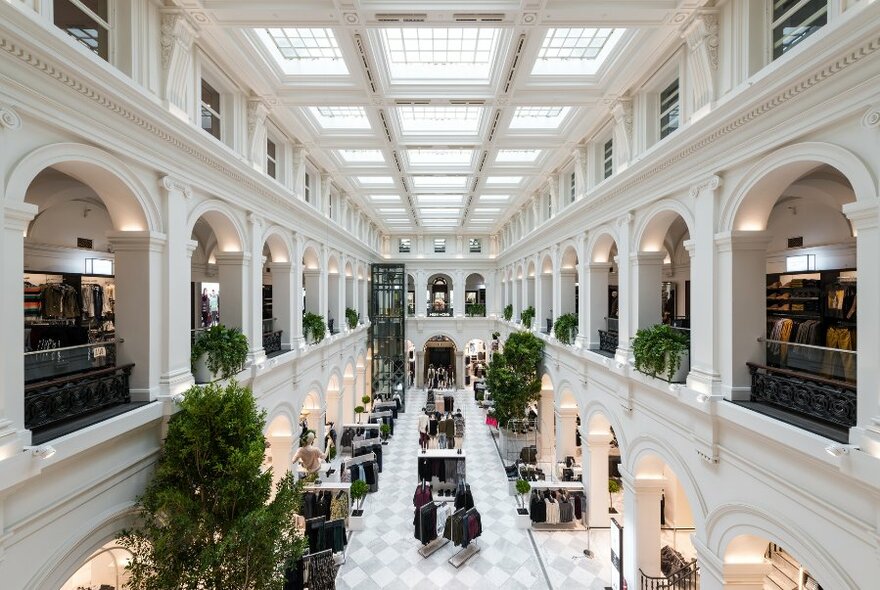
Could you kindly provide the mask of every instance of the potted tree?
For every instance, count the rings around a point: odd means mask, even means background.
[[[528,528],[530,524],[529,513],[527,508],[526,495],[530,492],[531,488],[529,482],[523,479],[517,479],[515,487],[517,494],[517,502],[518,506],[517,511],[517,528]]]
[[[557,340],[564,344],[568,345],[572,344],[577,333],[578,323],[578,315],[573,313],[568,313],[562,315],[558,318],[553,326],[553,331]]]
[[[363,514],[363,502],[369,490],[368,484],[362,480],[357,480],[351,483],[350,491],[351,497],[354,503],[354,508],[349,519],[349,528],[354,531],[365,529],[365,520]]]
[[[387,444],[389,435],[391,430],[390,425],[384,423],[380,425],[380,433],[382,440],[382,444]]]
[[[512,319],[513,313],[513,308],[512,304],[509,304],[504,307],[503,312],[503,318],[505,321],[509,321]]]
[[[356,328],[358,324],[360,317],[357,311],[352,308],[346,308],[345,313],[347,325],[350,330],[352,330]]]
[[[307,311],[303,317],[303,334],[307,341],[311,343],[316,344],[322,341],[326,334],[326,325],[322,316]]]
[[[521,321],[523,326],[527,329],[531,329],[532,321],[535,315],[535,310],[533,306],[530,306],[521,312]]]
[[[248,351],[248,342],[246,336],[237,328],[228,328],[223,325],[216,325],[200,333],[193,344],[191,352],[191,366],[196,383],[206,383],[235,376],[244,366]]]
[[[652,377],[659,377],[670,382],[683,382],[689,369],[688,352],[688,338],[681,332],[665,324],[658,324],[651,327],[638,330],[632,344],[635,369]]]
[[[609,478],[608,484],[609,496],[609,512],[617,514],[617,510],[613,506],[613,495],[622,491],[622,486],[620,482],[613,478]]]
[[[358,406],[354,407],[354,411],[355,413],[357,418],[357,422],[360,423],[361,417],[361,415],[365,410],[364,406]]]
[[[371,398],[370,395],[363,395],[361,399],[362,403],[366,409],[370,404],[371,402]]]
[[[137,504],[137,526],[121,533],[119,544],[131,552],[128,588],[135,590],[173,590],[198,588],[206,590],[279,588],[284,584],[285,570],[279,565],[298,559],[307,546],[291,515],[300,511],[302,486],[289,471],[279,481],[272,496],[272,469],[262,469],[267,443],[264,434],[266,412],[259,407],[250,389],[233,381],[226,385],[211,384],[191,388],[180,403],[178,412],[169,418],[166,437],[153,474]]]

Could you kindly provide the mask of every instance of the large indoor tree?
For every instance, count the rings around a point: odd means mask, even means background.
[[[193,387],[185,395],[179,410],[169,421],[168,432],[154,475],[138,505],[140,525],[123,533],[120,543],[132,552],[129,588],[137,590],[282,590],[286,567],[302,555],[306,543],[294,527],[293,515],[300,509],[301,489],[289,471],[277,485],[275,495],[271,498],[272,472],[261,469],[267,445],[264,435],[265,411],[258,408],[251,390],[233,381],[225,386],[214,384]]]
[[[505,427],[510,419],[518,419],[525,418],[528,405],[540,398],[541,384],[539,369],[543,357],[544,343],[529,331],[519,331],[511,334],[504,344],[502,352],[494,354],[488,367],[486,383],[494,402],[494,413],[501,427]]]

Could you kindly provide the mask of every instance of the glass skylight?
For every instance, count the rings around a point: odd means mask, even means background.
[[[572,107],[563,107],[555,106],[551,107],[533,106],[521,106],[516,109],[510,125],[510,129],[556,129],[564,122]]]
[[[479,130],[484,111],[484,107],[469,105],[457,105],[453,106],[439,105],[402,105],[397,107],[397,111],[401,128],[404,133],[461,134],[477,134]]]
[[[422,224],[426,226],[447,226],[456,225],[459,223],[459,219],[446,218],[431,218],[422,220]]]
[[[393,195],[384,194],[380,195],[370,195],[369,197],[371,201],[378,202],[390,202],[399,201],[400,199],[399,195]]]
[[[493,202],[502,202],[506,201],[510,199],[510,195],[504,195],[484,194],[479,197],[480,201]]]
[[[541,153],[541,150],[533,149],[503,149],[498,151],[496,158],[496,162],[501,163],[534,163]]]
[[[359,183],[365,185],[388,184],[393,184],[393,178],[389,176],[358,176],[357,179]]]
[[[390,207],[384,207],[378,209],[380,212],[388,214],[400,214],[405,213],[406,209],[401,207],[402,208]]]
[[[469,223],[473,225],[483,225],[483,224],[487,225],[491,224],[494,220],[487,218],[473,218],[469,220]]]
[[[441,166],[470,165],[473,159],[474,149],[417,149],[407,149],[407,156],[411,165],[416,166]]]
[[[501,209],[496,207],[475,207],[473,211],[475,212],[473,213],[488,214],[497,213],[501,211]]]
[[[385,161],[384,157],[381,150],[363,149],[341,149],[336,151],[342,159],[349,163],[381,163]]]
[[[454,189],[458,188],[462,189],[467,186],[468,176],[414,176],[412,179],[413,186],[417,188],[433,188]]]
[[[308,107],[310,113],[320,126],[325,129],[370,129],[370,124],[363,107],[357,106],[336,106],[326,107]]]
[[[458,208],[448,208],[440,207],[438,208],[421,208],[419,211],[422,216],[429,217],[438,217],[442,218],[444,217],[448,218],[452,216],[456,216],[460,214],[461,210]]]
[[[287,59],[341,59],[342,55],[333,31],[328,28],[267,28],[267,33],[283,57]]]
[[[443,83],[452,80],[468,83],[488,82],[501,36],[500,28],[453,28],[408,27],[404,28],[383,28],[380,34],[386,60],[393,82],[418,81],[426,83]]]
[[[547,31],[532,72],[539,75],[594,75],[625,33],[625,29],[601,28],[554,28]]]
[[[522,176],[491,176],[486,178],[486,184],[519,184],[522,180]]]
[[[419,195],[416,197],[418,202],[421,206],[430,205],[460,205],[463,200],[463,195],[437,194],[430,195]]]

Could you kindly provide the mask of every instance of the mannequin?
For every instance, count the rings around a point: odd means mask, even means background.
[[[326,460],[326,455],[314,446],[315,434],[309,433],[306,438],[306,445],[299,448],[292,459],[292,463],[300,462],[305,470],[310,474],[315,473],[320,469],[321,464],[321,460]]]
[[[429,437],[428,433],[429,421],[429,416],[426,408],[422,408],[422,413],[419,417],[418,420],[419,442],[422,449],[427,449]]]
[[[427,373],[427,386],[430,390],[434,388],[434,384],[435,372],[433,364],[430,364]]]

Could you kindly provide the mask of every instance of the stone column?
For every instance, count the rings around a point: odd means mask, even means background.
[[[608,291],[610,262],[591,262],[584,265],[585,270],[584,274],[586,283],[581,285],[581,297],[584,302],[584,314],[586,322],[585,328],[586,332],[586,347],[591,350],[599,349],[599,330],[607,328],[606,319],[608,312]],[[621,308],[625,305],[619,300]]]
[[[356,376],[354,398],[354,407],[361,405],[361,398],[366,394],[372,395],[371,389],[371,385],[367,380],[367,366],[356,367]],[[370,359],[366,359],[365,362],[371,362]],[[355,416],[351,415],[352,421]]]
[[[630,341],[631,325],[634,321],[634,315],[632,311],[630,292],[632,291],[632,275],[629,263],[630,253],[632,249],[630,242],[634,217],[632,213],[627,213],[617,219],[618,239],[618,255],[615,259],[618,269],[618,296],[619,308],[618,321],[619,339],[618,348],[615,356],[618,363],[627,363],[630,352]],[[659,282],[657,286],[658,292],[657,301],[659,306],[660,299],[659,292]],[[607,289],[606,291],[606,306],[607,304]]]
[[[417,269],[415,279],[415,295],[414,299],[415,313],[416,317],[425,317],[427,312],[427,278],[426,271]]]
[[[294,289],[295,265],[290,262],[272,262],[268,264],[272,276],[272,303],[273,315],[276,320],[274,329],[282,331],[281,342],[282,350],[290,350],[294,348],[295,338],[294,313],[295,308]]]
[[[194,382],[191,372],[190,354],[191,346],[190,328],[194,311],[189,304],[191,297],[192,254],[199,244],[192,240],[186,223],[187,215],[187,200],[192,196],[191,187],[171,177],[163,177],[159,185],[164,191],[166,230],[165,252],[163,258],[163,278],[160,290],[160,299],[165,319],[162,323],[163,336],[161,345],[162,365],[159,381],[161,395],[172,395],[187,390]]]
[[[632,303],[632,314],[633,322],[630,328],[630,337],[634,337],[637,330],[650,327],[662,321],[661,290],[663,262],[666,256],[666,252],[640,252],[630,256],[632,283],[632,295],[630,299]]]
[[[587,172],[588,154],[586,146],[579,146],[573,151],[575,166],[574,165],[575,181],[575,199],[580,200],[587,190]]]
[[[29,203],[5,202],[1,211],[3,216],[2,253],[0,257],[0,271],[6,279],[0,288],[0,313],[3,320],[2,340],[3,344],[0,350],[0,382],[2,386],[0,393],[0,457],[9,457],[31,442],[31,435],[24,425],[24,368],[23,357],[24,351],[22,327],[24,323],[24,312],[21,280],[24,268],[24,235],[30,222],[38,212],[37,206]]]
[[[559,293],[558,304],[553,308],[558,310],[556,316],[570,313],[578,313],[575,304],[575,297],[576,285],[578,278],[578,269],[561,269],[558,274],[559,280]],[[580,297],[584,297],[581,292]]]
[[[555,409],[556,437],[556,461],[564,461],[567,456],[575,457],[577,448],[576,443],[576,436],[578,411],[576,407],[561,407]],[[554,463],[553,467],[555,471],[556,466]]]
[[[750,398],[751,381],[746,362],[765,362],[764,346],[756,340],[766,334],[766,250],[771,238],[766,232],[733,231],[715,235],[715,240],[718,250],[718,298],[719,334],[717,355],[720,361],[721,392],[729,400],[746,400]]]
[[[295,248],[292,254],[292,260],[297,262],[291,266],[292,278],[291,311],[292,321],[290,343],[292,349],[297,349],[302,348],[305,344],[302,327],[302,318],[304,311],[303,284],[303,273],[302,266],[304,239],[298,235],[295,239]]]
[[[262,325],[262,290],[264,257],[263,252],[264,243],[262,237],[264,225],[264,220],[259,216],[249,212],[248,218],[250,245],[249,252],[252,263],[249,268],[248,295],[245,302],[248,330],[248,339],[250,343],[250,356],[253,363],[261,363],[265,358],[262,339],[263,332]]]
[[[610,443],[613,438],[610,432],[600,432],[594,433],[586,431],[586,435],[581,437],[586,443],[586,451],[582,456],[582,466],[590,504],[589,517],[589,527],[607,528],[610,524],[609,510],[611,506],[608,489],[609,473],[609,461]],[[582,430],[587,430],[582,426]]]
[[[272,492],[273,496],[278,483],[291,468],[291,463],[293,444],[293,436],[275,436],[269,435],[265,437],[270,445],[271,464],[273,472],[272,477]]]
[[[415,350],[415,381],[416,387],[424,387],[424,360],[425,354],[424,350]]]
[[[688,75],[686,79],[687,95],[683,94],[685,113],[702,116],[702,109],[711,110],[715,97],[715,89],[719,58],[719,19],[717,10],[701,10],[684,29],[681,36],[686,41],[688,48],[686,63]]]
[[[164,234],[137,231],[133,232],[113,232],[107,235],[114,249],[116,297],[114,307],[116,336],[125,341],[117,346],[117,363],[121,364],[135,363],[130,380],[130,390],[133,401],[153,401],[159,394],[161,325],[163,320],[161,307],[162,299],[161,287],[162,255],[166,242]],[[187,297],[181,307],[189,309]]]
[[[459,389],[464,387],[464,373],[465,369],[464,360],[464,350],[455,350],[455,387]]]
[[[463,271],[456,270],[453,277],[453,311],[456,317],[463,317],[465,313],[465,276]]]
[[[555,407],[554,400],[554,390],[541,390],[540,398],[538,402],[538,427],[537,448],[538,460],[550,464],[551,470],[555,467],[554,463],[556,455],[555,447],[556,439]]]
[[[320,269],[308,269],[303,271],[305,294],[305,311],[321,315],[325,314],[321,311],[320,292],[321,273]]]
[[[243,252],[223,252],[215,255],[216,262],[219,272],[219,300],[220,322],[228,328],[239,328],[244,334],[250,334],[246,315],[248,287],[250,283],[248,280],[250,260],[250,254]],[[249,342],[250,350],[254,349],[255,343]]]
[[[661,576],[660,561],[661,539],[660,501],[664,483],[664,479],[639,479],[621,470],[623,476],[624,502],[623,518],[624,522],[624,575],[630,588],[640,588],[640,570],[651,576]]]
[[[294,176],[293,174],[293,191],[297,198],[304,201],[305,195],[305,185],[306,163],[307,152],[303,146],[296,145],[292,147]]]

